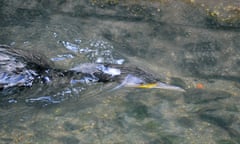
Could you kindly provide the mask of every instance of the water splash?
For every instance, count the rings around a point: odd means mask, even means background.
[[[71,54],[60,54],[55,57],[51,58],[52,61],[62,61],[67,59],[71,59],[75,57]]]
[[[63,46],[67,49],[76,53],[78,52],[79,48],[79,46],[75,44],[69,42],[63,41],[62,42]]]
[[[75,39],[73,43],[65,41],[62,41],[63,46],[67,49],[75,53],[79,53],[84,55],[88,58],[90,62],[95,63],[104,63],[119,64],[123,64],[125,60],[122,58],[117,58],[117,54],[115,53],[114,52],[114,47],[109,42],[102,40],[91,40],[84,42],[83,41],[79,39]]]
[[[28,98],[25,99],[25,103],[32,106],[34,105],[38,105],[42,107],[46,107],[46,106],[54,104],[58,104],[69,99],[69,98],[79,96],[81,92],[87,89],[81,86],[80,86],[78,87],[66,88],[63,90],[51,95],[43,95],[35,96]],[[12,102],[11,100],[12,104],[14,101]]]

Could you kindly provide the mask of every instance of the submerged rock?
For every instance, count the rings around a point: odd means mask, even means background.
[[[199,104],[203,104],[217,101],[219,100],[228,98],[232,96],[231,94],[224,91],[218,91],[208,90],[194,89],[190,89],[184,94],[184,98],[186,103]]]

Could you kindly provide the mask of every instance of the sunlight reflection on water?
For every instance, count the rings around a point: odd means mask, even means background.
[[[164,81],[186,87],[185,93],[144,89],[128,88],[119,89],[109,92],[114,83],[104,84],[78,85],[78,80],[69,85],[69,79],[59,79],[56,85],[47,86],[42,83],[15,93],[8,97],[3,96],[0,100],[0,116],[1,136],[0,143],[114,143],[147,143],[151,144],[158,143],[194,143],[198,144],[207,143],[225,143],[234,144],[240,143],[239,90],[239,31],[236,24],[232,27],[217,17],[218,13],[207,8],[208,1],[202,0],[203,4],[199,6],[192,1],[164,1],[138,2],[125,2],[81,1],[42,2],[33,0],[28,2],[14,1],[0,1],[1,34],[0,32],[1,43],[9,44],[20,48],[41,50],[55,63],[59,63],[60,67],[70,69],[80,63],[103,63],[122,64],[129,63],[154,72],[158,76],[164,74],[168,78]],[[203,89],[196,89],[197,84],[204,85]],[[226,7],[231,10],[239,11],[233,7]],[[47,105],[42,107],[43,102]]]
[[[110,43],[103,40],[92,40],[85,42],[86,47],[81,47],[81,44],[82,40],[78,40],[79,44],[76,44],[68,42],[62,41],[63,44],[65,48],[75,53],[78,53],[83,54],[88,58],[90,62],[95,63],[104,63],[119,64],[123,64],[125,60],[122,58],[118,59],[114,57],[114,49],[112,45]],[[86,44],[87,43],[89,44]]]

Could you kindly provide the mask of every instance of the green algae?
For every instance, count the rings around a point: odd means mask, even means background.
[[[140,103],[131,104],[133,103],[129,104],[127,112],[129,115],[130,116],[131,116],[139,120],[142,120],[149,116],[148,108],[147,106]]]

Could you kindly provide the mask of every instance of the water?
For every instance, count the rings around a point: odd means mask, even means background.
[[[113,83],[104,84],[78,85],[61,84],[53,85],[36,84],[32,87],[18,91],[9,96],[1,95],[0,108],[1,143],[114,143],[163,143],[167,144],[174,143],[193,143],[198,144],[207,143],[211,144],[240,143],[239,103],[239,60],[239,37],[239,21],[237,15],[238,10],[234,0],[226,4],[222,2],[194,1],[190,2],[182,1],[137,1],[123,2],[111,1],[60,1],[55,3],[44,1],[2,1],[0,5],[0,43],[11,45],[15,47],[40,51],[55,63],[57,67],[68,69],[85,62],[104,62],[135,65],[158,76],[166,82],[185,87],[186,93],[155,89],[122,88],[115,91],[108,91],[117,85]],[[196,88],[198,84],[202,84],[203,88]],[[232,20],[225,19],[228,15]]]

